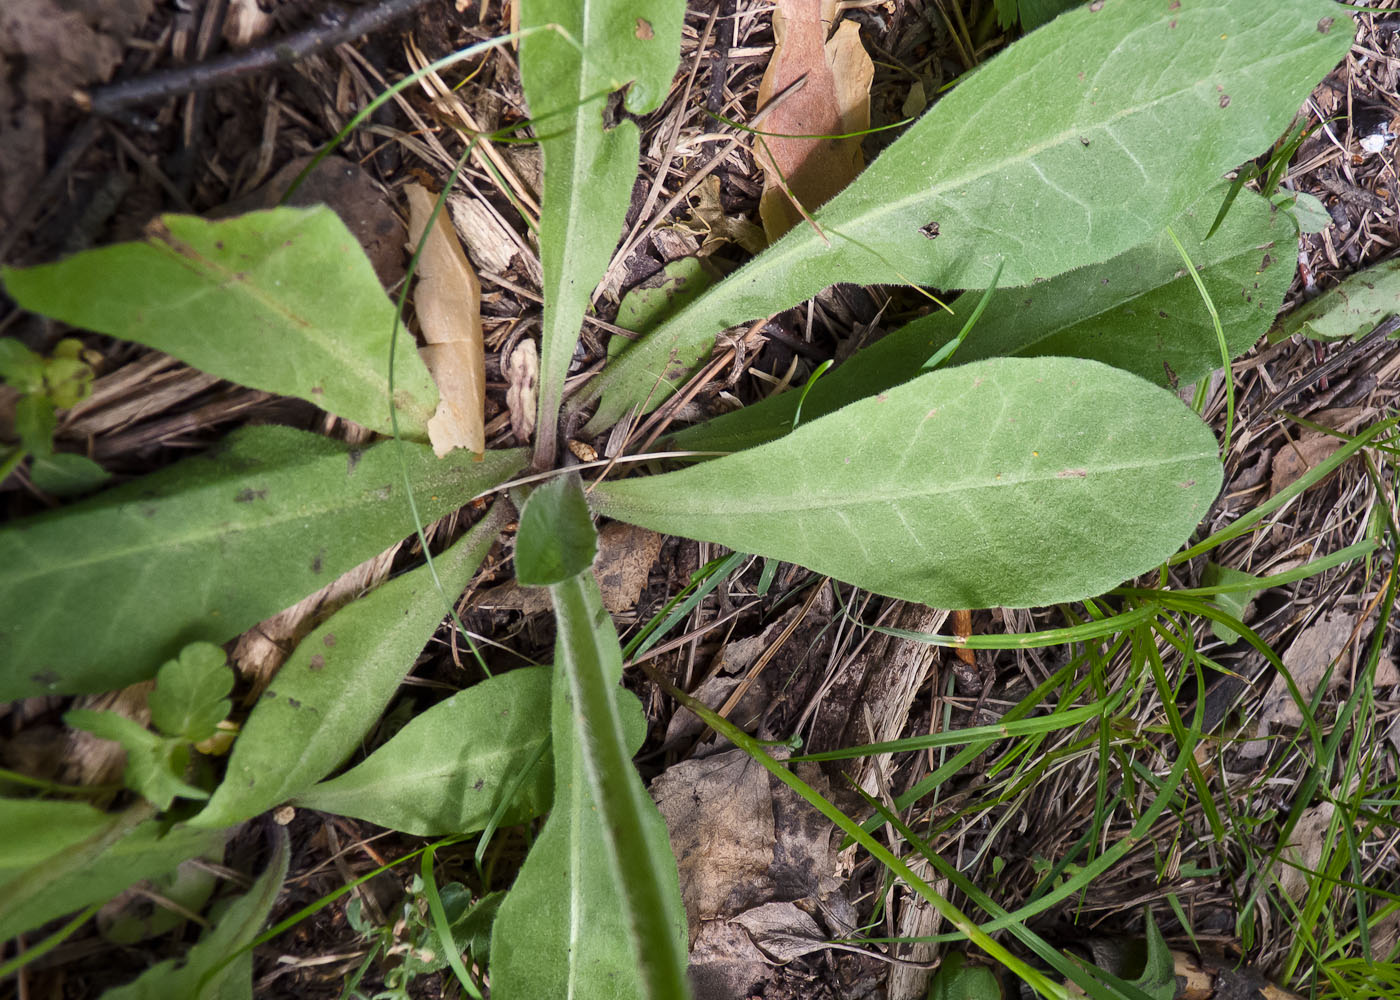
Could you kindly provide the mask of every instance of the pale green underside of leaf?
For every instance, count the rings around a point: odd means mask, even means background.
[[[1084,7],[1068,12],[993,58],[931,109],[846,189],[815,214],[830,246],[809,226],[799,226],[748,265],[626,351],[615,365],[570,400],[570,409],[583,409],[619,381],[682,373],[709,350],[717,331],[797,303],[835,282],[906,282],[938,288],[985,288],[1002,261],[1001,284],[1024,285],[1115,256],[1152,237],[1231,167],[1256,154],[1281,133],[1314,84],[1346,54],[1353,31],[1350,21],[1325,0],[1280,0],[1271,3],[1193,2],[1171,11],[1166,4],[1110,0],[1097,11]],[[615,422],[626,409],[620,400],[596,413],[586,429],[594,434]],[[659,405],[669,390],[662,385],[648,405]],[[920,230],[936,223],[936,239]]]
[[[582,50],[550,30],[530,35],[521,42],[521,78],[542,150],[544,182],[539,236],[545,306],[538,407],[539,427],[552,426],[557,416],[565,376],[575,348],[590,292],[601,278],[617,242],[638,170],[639,131],[629,119],[605,131],[602,124],[607,93],[634,81],[626,96],[633,112],[651,110],[663,99],[678,62],[684,4],[675,0],[521,0],[522,28],[555,24],[566,30]]]
[[[328,411],[384,433],[391,433],[387,376],[394,311],[359,243],[331,209],[321,206],[307,209],[281,208],[218,221],[175,215],[162,216],[163,229],[146,240],[87,251],[55,263],[2,272],[7,293],[25,308],[89,329],[156,348],[206,372],[261,390],[305,399]],[[438,394],[409,334],[401,332],[395,355],[395,391],[401,434],[423,440]]]
[[[1326,341],[1364,335],[1389,316],[1400,313],[1400,260],[1392,259],[1351,275],[1339,285],[1291,313],[1284,321],[1277,341],[1299,332],[1309,338]]]
[[[495,921],[491,945],[492,995],[500,1000],[532,1000],[539,997],[602,997],[637,1000],[645,996],[633,935],[606,840],[607,834],[578,745],[569,686],[560,676],[552,688],[550,713],[555,773],[553,808]],[[629,758],[640,746],[646,730],[639,702],[617,686],[621,673],[620,652],[611,676]],[[664,823],[652,805],[647,832],[651,849],[663,855],[675,873]],[[677,883],[670,884],[679,917],[674,927],[683,954],[685,927]],[[630,776],[641,796],[640,778],[633,771]]]
[[[1173,395],[1134,376],[1092,361],[1049,357],[984,361],[927,375],[846,407],[769,444],[666,475],[602,484],[591,493],[594,508],[610,517],[799,564],[878,593],[946,608],[1041,605],[1093,596],[1160,563],[1187,538],[1217,493],[1222,475],[1211,430]]]
[[[548,810],[553,789],[552,757],[538,756],[548,740],[550,668],[523,668],[487,679],[422,712],[389,741],[345,774],[312,787],[295,800],[297,805],[360,819],[422,837],[474,832],[486,827],[507,788],[534,762],[500,821],[505,825],[521,823]]]
[[[291,428],[266,426],[239,430],[210,452],[59,511],[7,525],[0,538],[0,698],[5,700],[41,694],[105,691],[154,676],[158,667],[192,641],[222,642],[334,580],[340,574],[415,531],[404,498],[398,448],[402,446],[422,517],[432,522],[522,467],[522,451],[487,452],[482,463],[458,452],[439,462],[427,446],[389,441],[361,450]]]
[[[226,964],[226,959],[248,946],[261,930],[281,890],[289,860],[288,837],[283,829],[277,828],[274,853],[267,867],[246,893],[233,900],[218,918],[213,928],[208,930],[181,961],[167,959],[148,969],[135,981],[104,993],[101,1000],[170,1000],[177,997],[192,1000],[229,1000],[252,997],[252,955],[250,950]]]
[[[995,291],[971,334],[953,358],[954,365],[1001,356],[1061,355],[1099,360],[1167,387],[1175,377],[1183,386],[1220,367],[1220,348],[1211,316],[1166,230],[1156,239],[1103,263],[1072,271],[1035,286]],[[1232,358],[1244,352],[1262,336],[1274,318],[1296,270],[1296,240],[1290,219],[1256,194],[1243,190],[1217,234],[1204,240],[1227,189],[1213,188],[1171,224],[1198,268],[1217,309]],[[940,346],[956,337],[982,295],[970,292],[953,303],[954,316],[939,309],[857,352],[844,365],[820,377],[801,404],[805,422],[914,377]],[[787,434],[801,394],[790,391],[676,433],[673,445],[685,449],[737,451]]]
[[[33,869],[63,867],[65,854],[82,850],[83,842],[109,826],[118,818],[81,803],[7,799],[0,801],[0,830],[5,848],[0,863],[0,942],[90,904],[110,898],[136,882],[175,869],[181,862],[220,848],[226,835],[222,830],[196,830],[179,826],[168,832],[158,820],[140,824],[94,859],[63,872],[32,895],[18,893],[19,879]]]
[[[224,778],[205,809],[190,821],[194,826],[219,827],[243,821],[305,791],[345,761],[387,705],[447,612],[426,565],[386,582],[366,596],[342,608],[302,640],[254,707],[236,740]],[[498,506],[452,547],[435,558],[436,571],[449,603],[466,587],[504,524],[504,509]]]

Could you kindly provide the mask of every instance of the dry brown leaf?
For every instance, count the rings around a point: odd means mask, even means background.
[[[675,764],[655,780],[650,791],[666,823],[676,858],[692,945],[709,921],[726,921],[769,903],[804,903],[803,910],[820,915],[830,935],[843,936],[854,931],[855,913],[836,877],[831,825],[819,813],[739,749]],[[830,791],[818,765],[797,764],[797,774],[826,795]]]
[[[533,340],[526,338],[516,345],[506,363],[505,372],[508,382],[506,398],[513,432],[519,445],[528,445],[535,429],[539,374],[538,351]]]
[[[858,25],[845,20],[828,41],[828,33],[835,17],[835,0],[779,0],[773,15],[775,46],[758,92],[759,109],[802,79],[801,87],[787,94],[760,123],[762,133],[779,133],[755,137],[755,158],[765,172],[765,187],[760,203],[760,212],[770,243],[803,219],[793,202],[794,197],[809,214],[845,187],[864,167],[859,139],[787,138],[783,136],[814,136],[848,134],[869,128],[869,95],[874,66],[860,42]]]
[[[1280,888],[1294,901],[1301,901],[1307,890],[1308,871],[1315,871],[1320,863],[1327,833],[1335,808],[1332,802],[1323,802],[1302,811],[1288,844],[1280,854],[1279,862],[1274,869]]]
[[[1316,431],[1307,431],[1295,442],[1283,444],[1275,455],[1272,466],[1271,495],[1276,494],[1294,482],[1337,450],[1344,442],[1339,438]]]
[[[1295,638],[1281,658],[1305,700],[1311,699],[1329,665],[1342,654],[1356,624],[1354,617],[1340,610],[1326,613],[1305,629]],[[1293,727],[1301,726],[1303,722],[1300,710],[1290,693],[1285,678],[1277,674],[1263,700],[1260,721],[1267,724],[1279,723]],[[1339,664],[1329,682],[1329,689],[1341,683],[1344,675]]]
[[[446,214],[439,214],[430,230],[418,263],[414,305],[426,344],[419,352],[438,388],[440,397],[437,411],[428,424],[430,442],[439,458],[458,446],[481,456],[485,449],[485,368],[480,309],[480,285]],[[409,239],[416,246],[429,222],[437,198],[419,184],[409,184],[406,189],[410,204]]]

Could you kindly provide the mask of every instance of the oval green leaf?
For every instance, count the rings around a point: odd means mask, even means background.
[[[534,490],[521,511],[515,556],[516,577],[523,586],[546,586],[560,583],[588,570],[597,555],[597,535],[577,474],[570,474],[552,479]]]
[[[1035,606],[1090,597],[1159,564],[1189,536],[1220,488],[1222,473],[1211,430],[1172,394],[1130,374],[1090,361],[1061,358],[989,360],[932,373],[802,426],[780,440],[676,473],[602,484],[591,495],[599,512],[662,532],[684,535],[799,564],[876,592],[939,607]]]
[[[552,793],[553,775],[550,755],[540,756],[549,741],[550,668],[523,668],[487,679],[422,712],[360,764],[336,778],[317,784],[293,801],[300,806],[353,817],[422,837],[470,833],[484,828],[499,806],[502,794],[530,767],[500,822],[514,825],[547,811]]]
[[[332,209],[320,205],[311,209],[280,208],[217,221],[168,214],[150,228],[146,240],[90,250],[51,264],[1,271],[7,293],[24,308],[82,327],[156,348],[202,370],[254,388],[298,398],[383,433],[391,433],[387,374],[394,310],[359,243]],[[423,440],[438,394],[408,335],[401,333],[394,365],[394,384],[401,434]]]

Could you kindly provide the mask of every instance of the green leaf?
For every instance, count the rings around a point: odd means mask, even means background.
[[[0,343],[0,380],[24,394],[36,393],[42,391],[44,375],[44,362],[42,357],[14,338],[1,338]]]
[[[344,607],[302,640],[258,701],[235,742],[224,779],[205,809],[189,822],[202,827],[227,826],[256,815],[303,792],[343,763],[384,710],[444,616],[444,602],[433,582],[432,569],[426,565],[387,582],[363,598]],[[458,542],[435,558],[436,573],[450,602],[466,587],[504,524],[504,508],[499,504]]]
[[[1189,535],[1219,490],[1222,474],[1211,430],[1169,392],[1098,362],[1060,358],[987,360],[932,373],[804,425],[780,440],[679,472],[604,484],[592,491],[593,506],[607,516],[798,564],[883,594],[946,608],[1043,605],[1095,595],[1160,563]]]
[[[1247,606],[1257,592],[1267,588],[1269,584],[1256,575],[1208,561],[1202,576],[1201,585],[1207,587],[1257,582],[1259,586],[1253,590],[1237,590],[1218,593],[1211,598],[1211,603],[1234,618],[1242,621]],[[1233,643],[1240,638],[1239,634],[1218,621],[1211,620],[1211,632],[1219,639],[1227,643]]]
[[[515,555],[516,579],[523,586],[546,586],[562,582],[589,569],[597,555],[597,536],[576,473],[555,478],[538,487],[527,500],[521,513]]]
[[[36,457],[29,470],[30,479],[35,487],[54,496],[64,497],[89,492],[111,479],[111,474],[95,462],[83,456],[70,453],[55,453],[46,457]]]
[[[1142,973],[1132,983],[1155,1000],[1173,1000],[1176,994],[1175,964],[1169,948],[1150,910],[1147,914],[1146,941],[1146,956]]]
[[[1025,31],[1030,31],[1048,22],[1067,10],[1086,2],[1086,0],[1018,0],[1020,21]]]
[[[7,293],[23,307],[78,326],[153,347],[212,374],[262,390],[297,397],[383,433],[391,433],[387,385],[389,345],[395,312],[357,240],[330,208],[319,206],[308,209],[282,208],[216,221],[177,215],[164,215],[145,240],[88,251],[49,265],[0,271]],[[436,390],[409,337],[402,338],[395,356],[394,380],[401,432],[422,440],[437,403]]]
[[[544,175],[539,239],[545,306],[541,352],[537,425],[541,450],[551,453],[563,387],[591,291],[603,275],[617,242],[638,170],[640,132],[634,122],[625,118],[605,130],[603,117],[608,93],[629,85],[625,104],[634,114],[654,110],[665,97],[679,61],[680,33],[685,4],[679,0],[621,0],[522,0],[519,11],[522,30],[554,24],[569,34],[567,39],[554,30],[539,31],[521,40],[520,75],[542,152]]]
[[[441,517],[478,492],[500,483],[524,463],[521,451],[488,452],[482,463],[458,452],[439,462],[428,447],[389,441],[358,450],[291,428],[267,426],[241,429],[208,453],[58,511],[8,524],[0,536],[0,694],[0,700],[43,694],[103,691],[146,679],[191,641],[222,642],[311,593],[414,531],[403,493],[400,446],[426,522]],[[83,622],[82,642],[73,641],[74,621]]]
[[[1367,333],[1389,316],[1400,313],[1400,257],[1374,265],[1349,276],[1338,285],[1285,317],[1280,333],[1269,337],[1272,343],[1296,334],[1320,341],[1339,340]]]
[[[184,1000],[232,1000],[236,998],[252,999],[252,953],[249,947],[262,928],[276,900],[286,874],[289,855],[289,838],[284,828],[275,827],[275,846],[267,867],[246,893],[234,899],[217,919],[216,923],[190,950],[182,963],[167,959],[148,969],[135,982],[104,992],[102,1000],[165,1000],[178,997]]]
[[[927,996],[929,1000],[1003,1000],[1003,992],[993,971],[985,966],[970,966],[965,953],[955,952],[945,956],[931,982]]]
[[[1319,233],[1333,225],[1334,221],[1322,202],[1314,196],[1305,192],[1282,190],[1270,196],[1271,202],[1291,215],[1299,232],[1305,234]]]
[[[958,364],[1001,356],[1061,355],[1090,358],[1130,371],[1160,385],[1189,384],[1220,366],[1220,351],[1213,321],[1166,230],[1150,241],[1100,265],[1077,270],[1032,287],[996,290],[970,337],[955,356]],[[1296,272],[1296,239],[1288,220],[1261,197],[1245,190],[1215,236],[1205,237],[1225,188],[1215,186],[1171,224],[1196,264],[1218,310],[1232,358],[1251,348],[1272,322]],[[930,354],[953,341],[981,296],[973,293],[954,301],[952,315],[940,310],[907,325],[858,352],[814,387],[802,407],[808,420],[913,378]],[[775,438],[790,429],[798,396],[784,393],[674,434],[673,444],[686,449],[735,451]]]
[[[110,815],[80,803],[0,799],[0,904],[0,942],[58,917],[111,897],[139,881],[174,869],[184,861],[221,848],[227,832],[222,830],[204,831],[144,820],[152,814],[152,807],[144,803],[121,814]]]
[[[119,743],[127,753],[123,779],[127,787],[141,794],[161,810],[167,810],[176,796],[205,800],[209,793],[185,782],[183,776],[189,761],[189,750],[186,741],[159,736],[133,720],[113,712],[73,709],[64,715],[64,722],[73,727],[84,730],[102,739]]]
[[[558,996],[685,998],[686,923],[666,827],[629,760],[638,743],[628,738],[624,712],[616,700],[621,671],[621,651],[590,570],[551,588],[559,623],[556,651],[560,672],[552,693],[551,724],[555,766],[554,807],[496,919],[491,952],[493,995],[505,1000]]]
[[[582,411],[613,387],[645,371],[668,378],[650,400],[654,408],[675,388],[669,359],[691,357],[721,330],[799,302],[833,283],[905,282],[939,288],[983,289],[1004,257],[1003,284],[1025,285],[1120,254],[1160,231],[1226,170],[1255,155],[1283,131],[1314,83],[1344,57],[1352,38],[1352,24],[1324,0],[1280,0],[1270,4],[1180,5],[1115,2],[1072,10],[1007,48],[941,100],[846,189],[814,214],[830,247],[810,225],[797,227],[745,267],[623,353],[616,364],[569,400],[570,411]],[[604,430],[622,415],[615,405],[596,411],[585,433]]]
[[[523,668],[487,679],[422,712],[368,758],[344,774],[314,786],[293,800],[299,806],[353,817],[422,837],[470,833],[484,828],[500,804],[500,800],[526,767],[531,767],[502,818],[502,824],[521,823],[548,810],[554,777],[549,756],[540,757],[550,736],[547,726],[550,681],[548,668]]]
[[[227,697],[234,687],[234,673],[226,664],[226,656],[222,649],[210,643],[193,643],[182,650],[177,658],[166,662],[159,669],[156,686],[148,698],[153,725],[166,734],[180,736],[193,743],[201,742],[214,734],[218,724],[227,717],[231,704]]]
[[[56,411],[53,401],[44,394],[24,395],[16,402],[14,421],[15,430],[25,450],[41,458],[50,456],[53,452],[52,438],[57,425]]]

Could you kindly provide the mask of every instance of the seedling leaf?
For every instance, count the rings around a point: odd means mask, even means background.
[[[156,687],[148,699],[153,724],[164,733],[198,743],[213,735],[219,722],[227,717],[231,704],[226,696],[233,690],[234,678],[223,651],[211,643],[193,643],[182,650],[178,658],[166,662],[158,671]]]
[[[131,719],[113,712],[73,709],[63,716],[68,725],[87,731],[102,739],[119,743],[126,752],[126,763],[123,774],[124,784],[147,798],[160,810],[167,810],[176,796],[207,800],[208,792],[185,783],[183,777],[189,758],[189,749],[186,741],[160,736]]]
[[[58,511],[7,525],[0,533],[0,671],[0,698],[108,690],[154,676],[159,665],[194,640],[220,643],[294,602],[414,531],[401,494],[400,446],[425,520],[440,518],[476,493],[500,483],[524,463],[521,451],[491,451],[481,463],[462,453],[437,461],[427,447],[390,441],[359,450],[291,428],[268,426],[238,430],[213,451]],[[74,641],[74,622],[82,622],[82,641]]]
[[[535,761],[548,740],[550,669],[524,668],[485,680],[424,711],[364,761],[339,777],[317,784],[296,799],[297,805],[365,820],[421,837],[473,832],[484,828],[521,770]],[[553,770],[548,755],[533,766],[499,822],[517,824],[548,811],[553,785]]]
[[[89,329],[156,348],[207,372],[254,388],[299,398],[383,433],[391,433],[386,368],[394,311],[360,245],[332,209],[320,206],[308,209],[281,208],[213,222],[190,216],[166,215],[151,228],[147,240],[90,250],[51,264],[0,271],[7,293],[25,308]],[[406,436],[423,440],[438,395],[417,353],[404,349],[395,355],[395,383],[400,428]]]
[[[444,608],[427,565],[385,583],[365,597],[344,607],[302,640],[253,709],[231,752],[225,777],[205,809],[189,822],[204,827],[227,826],[258,814],[287,799],[299,795],[340,765],[353,751],[385,707],[442,620]],[[465,588],[497,536],[505,516],[499,506],[435,561],[437,576],[451,599]]]
[[[1188,536],[1219,489],[1222,475],[1211,431],[1173,395],[1129,374],[1091,361],[1057,358],[987,360],[929,374],[799,427],[781,440],[667,475],[600,484],[592,493],[595,508],[608,516],[802,565],[879,593],[940,607],[1034,606],[1089,597],[1161,562]]]
[[[687,371],[671,372],[668,359],[708,348],[720,330],[802,301],[830,284],[900,281],[939,288],[986,288],[999,259],[1005,256],[1004,284],[1025,285],[1121,254],[1163,228],[1226,170],[1256,154],[1283,131],[1312,86],[1344,56],[1353,37],[1349,26],[1322,0],[1281,0],[1272,4],[1180,5],[1115,2],[1071,10],[1008,48],[952,91],[873,163],[858,180],[814,215],[831,247],[809,226],[800,227],[625,352],[615,365],[569,400],[571,410],[587,408],[616,383],[647,371],[666,380],[649,405],[660,405]],[[626,412],[613,405],[596,411],[585,430],[597,434]]]
[[[517,581],[523,586],[546,586],[560,583],[589,569],[597,555],[597,537],[585,499],[575,475],[555,478],[537,488],[527,500],[521,513],[515,556]]]

